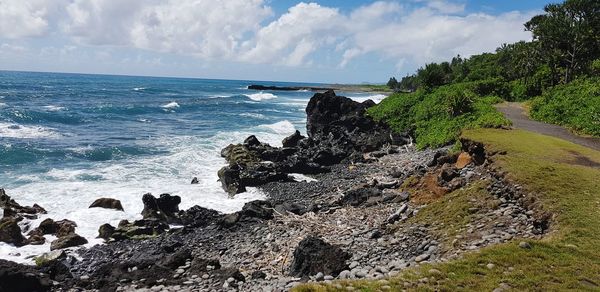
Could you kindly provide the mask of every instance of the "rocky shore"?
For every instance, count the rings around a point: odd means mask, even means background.
[[[489,245],[524,238],[540,238],[549,229],[552,217],[537,206],[532,195],[505,179],[505,174],[494,168],[493,159],[503,153],[489,153],[481,144],[464,140],[459,152],[444,148],[419,151],[413,148],[409,134],[401,135],[365,116],[365,112],[374,102],[358,103],[329,91],[315,94],[307,106],[307,138],[297,132],[283,141],[283,147],[272,147],[251,136],[242,143],[226,147],[221,153],[228,163],[218,173],[223,187],[232,197],[250,187],[260,187],[267,195],[268,200],[248,202],[240,212],[225,214],[197,206],[184,211],[177,208],[182,198],[165,194],[156,197],[150,194],[143,195],[143,219],[133,222],[122,221],[118,226],[101,225],[98,234],[108,242],[91,248],[74,248],[86,239],[76,236],[76,223],[67,220],[47,222],[43,225],[26,227],[27,218],[46,211],[39,206],[21,207],[1,190],[0,206],[5,210],[0,226],[0,240],[17,245],[43,243],[47,234],[57,236],[54,251],[37,258],[35,267],[0,261],[0,291],[285,291],[302,282],[368,278],[383,281],[405,269],[425,263],[446,261]],[[428,207],[456,192],[475,190],[480,194],[469,197],[468,218],[458,226],[449,226],[441,216],[427,216]],[[120,208],[117,202],[105,198],[94,203],[93,207]]]

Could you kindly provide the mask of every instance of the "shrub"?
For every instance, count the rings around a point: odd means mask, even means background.
[[[473,92],[480,83],[476,82],[465,82],[440,87],[431,91],[419,90],[413,93],[395,94],[385,99],[378,105],[369,109],[368,114],[377,120],[385,122],[400,133],[408,131],[414,134],[418,148],[442,146],[454,142],[460,134],[463,129],[483,127],[497,127],[510,124],[492,105],[503,100],[496,96],[480,97]]]
[[[534,119],[566,126],[577,132],[596,136],[600,136],[600,78],[596,78],[578,79],[568,84],[556,86],[542,95],[532,100],[531,107],[531,115]]]

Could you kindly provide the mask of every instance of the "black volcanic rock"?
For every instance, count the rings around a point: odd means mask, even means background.
[[[306,138],[307,137],[302,136],[300,132],[297,130],[296,129],[295,133],[283,139],[282,143],[283,145],[283,147],[294,147],[298,146],[299,141]]]
[[[25,237],[22,235],[20,227],[19,228],[17,219],[13,218],[2,218],[0,221],[0,242],[4,242],[6,243],[13,244],[16,246],[21,246],[26,245],[27,241]]]
[[[179,211],[178,205],[181,203],[181,198],[178,196],[172,196],[169,194],[161,194],[159,198],[154,197],[152,194],[148,193],[148,194],[143,195],[142,200],[144,205],[144,209],[142,211],[142,215],[144,219],[155,219],[162,220],[168,223],[179,223],[180,221],[177,215]]]
[[[227,146],[221,152],[221,156],[227,160],[228,165],[219,170],[218,175],[223,188],[230,196],[246,191],[247,186],[259,186],[272,182],[281,182],[292,181],[288,175],[292,173],[311,174],[330,172],[329,166],[345,161],[351,162],[364,161],[363,153],[376,150],[386,145],[402,145],[407,141],[403,136],[393,132],[389,127],[384,124],[376,122],[371,118],[365,115],[367,109],[375,104],[371,101],[360,103],[345,97],[337,96],[332,90],[324,93],[317,93],[311,99],[306,108],[308,137],[303,137],[298,131],[283,140],[283,147],[277,148],[261,142],[254,136],[250,136],[241,144]]]
[[[15,292],[35,292],[50,291],[51,287],[51,281],[45,276],[40,276],[40,274],[34,267],[20,264],[0,259],[0,291]]]
[[[83,245],[88,243],[88,241],[84,238],[78,235],[73,233],[59,238],[51,242],[50,251],[54,250],[61,249],[78,246]]]
[[[116,199],[108,198],[100,198],[96,200],[88,207],[91,208],[99,208],[112,209],[121,211],[125,211],[124,210],[120,201]]]
[[[294,258],[291,267],[290,275],[304,278],[321,272],[327,275],[336,275],[348,268],[346,261],[352,256],[336,246],[330,244],[317,237],[309,236],[301,241],[293,254]]]

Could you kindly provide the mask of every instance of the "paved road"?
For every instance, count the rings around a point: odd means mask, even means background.
[[[526,112],[521,103],[504,103],[496,106],[498,110],[502,112],[513,123],[513,127],[563,139],[580,145],[600,151],[600,138],[586,137],[579,136],[572,133],[564,127],[531,120],[527,115]]]

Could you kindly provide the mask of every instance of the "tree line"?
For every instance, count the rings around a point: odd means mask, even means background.
[[[504,44],[493,53],[486,53],[466,58],[457,56],[448,62],[426,64],[414,74],[405,76],[399,81],[393,76],[386,85],[398,92],[413,92],[419,89],[430,90],[441,86],[455,83],[488,80],[494,80],[506,87],[505,99],[522,100],[541,95],[547,89],[562,84],[567,84],[580,77],[600,75],[600,0],[568,0],[560,4],[550,4],[545,6],[543,14],[534,17],[524,24],[525,30],[530,31],[533,37],[532,41],[523,41],[511,44]]]

